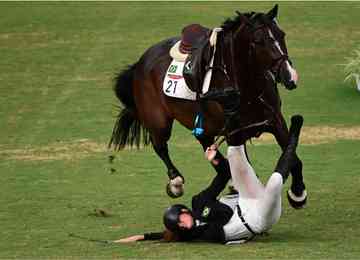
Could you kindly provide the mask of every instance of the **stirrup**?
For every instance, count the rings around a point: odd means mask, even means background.
[[[192,129],[192,133],[195,137],[199,137],[204,133],[203,124],[203,120],[204,118],[202,113],[198,113],[196,116],[194,124],[195,126],[193,130]]]

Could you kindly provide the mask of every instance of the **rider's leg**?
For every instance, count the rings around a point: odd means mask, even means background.
[[[230,166],[233,184],[238,191],[241,198],[252,198],[254,199],[262,196],[265,190],[264,186],[257,177],[254,170],[248,161],[245,153],[244,144],[239,146],[229,146],[228,148],[227,155]]]

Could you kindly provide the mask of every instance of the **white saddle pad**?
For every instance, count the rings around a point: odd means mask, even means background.
[[[171,48],[169,53],[172,58],[178,61],[183,62],[185,61],[188,56],[188,54],[185,54],[181,53],[179,49],[181,41],[177,41],[179,42],[176,42],[174,46]]]
[[[163,90],[164,94],[171,97],[184,99],[191,100],[196,100],[196,93],[190,90],[186,84],[185,80],[183,76],[183,72],[184,62],[173,60],[169,66],[166,73],[163,83]]]

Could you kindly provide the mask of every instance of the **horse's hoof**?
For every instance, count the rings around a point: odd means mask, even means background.
[[[166,186],[166,191],[169,197],[173,198],[177,198],[182,196],[184,192],[183,188],[182,190],[177,192],[173,192],[171,188],[170,184],[169,182]]]
[[[182,177],[178,176],[177,177],[173,179],[167,184],[166,189],[167,194],[172,198],[176,198],[181,197],[184,193],[184,181]]]
[[[287,196],[289,203],[293,208],[298,209],[304,208],[306,204],[307,200],[307,194],[306,190],[304,190],[301,196],[297,196],[289,189],[287,192]]]

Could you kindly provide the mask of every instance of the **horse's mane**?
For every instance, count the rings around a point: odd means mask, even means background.
[[[237,15],[235,17],[226,19],[221,26],[222,29],[226,32],[232,31],[237,29],[240,25],[242,22],[240,12],[236,11]],[[250,22],[254,22],[260,18],[260,17],[264,17],[264,13],[249,12],[247,13],[243,13],[242,15],[248,18]]]

